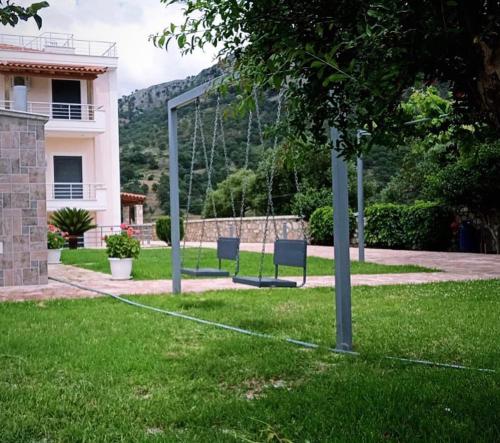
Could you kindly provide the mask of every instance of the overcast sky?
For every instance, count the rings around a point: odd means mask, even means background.
[[[43,25],[41,32],[33,23],[21,23],[15,28],[3,27],[1,33],[33,35],[49,31],[75,34],[75,39],[112,41],[117,42],[119,58],[119,95],[127,94],[134,90],[171,80],[184,78],[189,75],[197,74],[200,70],[214,64],[214,50],[198,51],[192,55],[181,57],[176,45],[172,45],[168,52],[154,47],[148,40],[149,35],[163,29],[171,22],[181,23],[181,9],[176,5],[168,8],[158,0],[48,0],[51,6],[42,11]],[[19,4],[26,5],[34,2],[27,0],[18,0]]]

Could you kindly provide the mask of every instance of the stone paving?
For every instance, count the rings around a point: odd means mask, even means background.
[[[384,264],[413,264],[435,269],[442,272],[364,275],[360,274],[352,275],[352,285],[371,285],[418,284],[431,282],[458,281],[481,279],[500,279],[500,256],[491,255],[433,252],[366,249],[366,261]],[[171,293],[172,284],[170,280],[139,281],[112,281],[110,275],[65,265],[49,265],[49,276],[117,295],[136,294],[152,294]],[[45,299],[95,297],[99,295],[58,282],[50,280],[49,285],[5,288],[0,288],[0,301],[47,300]],[[229,279],[187,279],[182,282],[183,292],[203,292],[209,290],[239,289],[237,290],[252,289],[249,287],[235,284]],[[332,276],[309,276],[306,288],[334,286],[334,280]],[[329,258],[333,257],[333,247],[309,246],[308,255]],[[261,246],[257,244],[242,244],[241,249],[248,251],[260,251]],[[354,261],[357,257],[357,249],[351,248],[351,257]],[[205,244],[206,247],[214,247],[216,244]],[[267,250],[272,253],[272,244]],[[290,278],[299,281],[300,277]]]

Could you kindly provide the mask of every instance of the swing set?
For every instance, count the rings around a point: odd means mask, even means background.
[[[194,277],[231,277],[234,283],[266,288],[275,287],[295,288],[304,286],[307,278],[307,235],[303,215],[299,214],[302,232],[302,239],[292,240],[286,238],[286,229],[281,237],[276,224],[273,200],[273,186],[276,168],[276,155],[278,147],[278,136],[275,134],[271,149],[271,162],[266,172],[267,204],[258,276],[240,276],[240,248],[245,210],[247,187],[247,180],[243,180],[240,206],[238,216],[234,193],[230,188],[230,203],[234,222],[228,236],[223,236],[218,221],[213,182],[214,161],[219,150],[222,149],[226,177],[230,175],[231,167],[225,137],[220,95],[218,94],[215,107],[213,129],[210,147],[207,146],[202,116],[200,96],[195,97],[193,133],[191,151],[191,159],[186,210],[186,224],[189,220],[192,202],[193,180],[197,158],[200,154],[207,175],[203,206],[211,209],[214,217],[217,242],[216,254],[218,261],[218,268],[205,267],[202,262],[203,244],[206,231],[206,217],[202,218],[195,265],[191,267],[186,266],[185,261],[186,240],[184,240],[180,257],[180,273]],[[248,170],[249,156],[253,129],[256,123],[260,147],[264,150],[265,144],[257,93],[254,89],[255,112],[248,112],[247,136],[243,163],[240,167],[244,170]],[[273,276],[264,276],[264,263],[269,229],[272,221],[275,236],[273,260],[275,270]],[[302,268],[302,283],[298,286],[296,281],[279,278],[279,266],[286,266]],[[281,122],[282,101],[282,93],[278,97],[278,102],[275,125]],[[296,191],[300,193],[300,185],[294,156],[293,168]],[[223,267],[223,261],[234,261],[234,269],[232,273]]]

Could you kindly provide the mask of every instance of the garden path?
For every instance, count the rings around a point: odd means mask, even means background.
[[[416,284],[433,282],[487,279],[500,279],[500,256],[490,255],[437,252],[366,249],[366,260],[383,264],[412,264],[440,270],[441,272],[367,275],[362,274],[352,275],[352,285],[371,285]],[[114,281],[106,274],[65,265],[50,265],[49,275],[56,278],[117,295],[130,294],[150,294],[171,293],[171,280],[137,281]],[[97,297],[97,294],[50,280],[48,285],[22,287],[0,288],[0,301],[42,300],[60,298],[76,298]],[[210,290],[239,289],[237,290],[252,289],[250,287],[233,284],[230,279],[192,279],[183,281],[183,292],[204,292]],[[309,276],[306,288],[334,286],[333,276]],[[333,248],[322,246],[310,246],[307,255],[328,258],[333,257]],[[260,251],[260,244],[242,244],[241,249],[247,251]],[[351,248],[351,257],[354,261],[357,257],[357,248]],[[215,244],[205,244],[206,247],[215,247]],[[272,244],[267,251],[271,252]]]

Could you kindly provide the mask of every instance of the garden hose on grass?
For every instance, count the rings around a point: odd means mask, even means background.
[[[230,331],[250,336],[289,343],[305,348],[312,349],[322,349],[334,353],[355,356],[361,356],[358,352],[342,350],[291,338],[283,337],[277,337],[270,334],[262,333],[195,317],[174,311],[170,311],[133,301],[124,297],[100,290],[91,288],[71,282],[53,277],[49,277],[49,279],[82,290],[95,293],[100,295],[107,296],[124,303],[132,306],[156,312],[176,318],[192,321],[201,324],[211,326]],[[400,357],[384,356],[384,359],[406,363],[430,366],[442,368],[467,370],[491,373],[497,373],[493,369],[469,367],[461,365]]]

